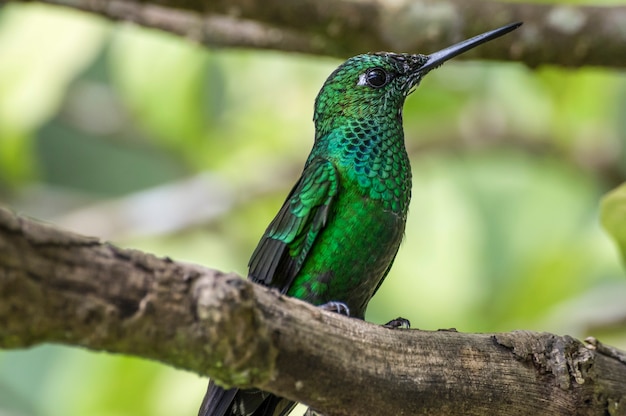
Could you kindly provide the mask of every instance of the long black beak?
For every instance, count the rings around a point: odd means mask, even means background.
[[[427,56],[428,59],[424,65],[419,68],[419,72],[427,72],[442,64],[446,61],[475,47],[504,35],[516,29],[522,25],[522,22],[516,22],[482,34],[476,36],[431,54]]]

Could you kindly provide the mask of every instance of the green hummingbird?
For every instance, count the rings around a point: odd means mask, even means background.
[[[358,55],[341,64],[327,79],[317,97],[314,105],[315,141],[301,176],[262,237],[249,262],[249,280],[280,290],[283,294],[363,319],[367,305],[390,270],[404,234],[411,193],[411,169],[404,142],[402,112],[405,99],[428,73],[448,60],[481,44],[499,37],[519,27],[521,21],[484,33],[429,55],[381,52]],[[224,389],[211,382],[199,412],[199,416],[285,416],[292,410],[296,403],[257,389]]]

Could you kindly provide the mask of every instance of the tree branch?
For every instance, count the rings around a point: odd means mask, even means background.
[[[460,59],[479,58],[521,61],[530,66],[553,64],[570,67],[590,65],[624,68],[626,60],[626,32],[622,30],[626,6],[585,6],[509,3],[481,0],[449,0],[445,1],[403,0],[384,2],[373,0],[303,0],[286,2],[277,0],[259,2],[242,0],[233,1],[157,0],[142,2],[131,0],[40,0],[45,3],[55,4],[91,12],[113,20],[125,20],[191,38],[205,45],[273,49],[345,57],[368,51],[387,50],[402,52],[430,52],[449,45],[454,42],[517,20],[525,21],[525,26],[507,36],[507,41],[492,42],[463,55]],[[0,0],[0,4],[4,2],[30,0]]]
[[[476,415],[482,414],[591,415],[620,414],[626,405],[626,366],[620,353],[593,340],[588,347],[570,337],[541,333],[464,334],[453,331],[390,330],[369,323],[332,314],[251,283],[238,276],[157,257],[134,250],[122,249],[96,239],[73,234],[19,216],[0,208],[0,328],[0,348],[22,348],[47,341],[144,357],[214,377],[225,385],[254,386],[308,404],[329,415],[382,414],[421,414]]]

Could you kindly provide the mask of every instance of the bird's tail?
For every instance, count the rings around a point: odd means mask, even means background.
[[[297,403],[257,389],[250,389],[242,390],[235,388],[226,390],[218,386],[212,381],[211,380],[197,416],[287,416],[296,405]]]
[[[227,413],[237,393],[238,389],[236,388],[226,390],[218,386],[211,380],[208,386],[207,392],[205,395],[198,413],[198,416],[224,416],[231,413]]]

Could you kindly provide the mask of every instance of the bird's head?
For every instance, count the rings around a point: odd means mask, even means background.
[[[400,54],[384,52],[362,54],[349,59],[341,65],[328,77],[316,99],[314,115],[314,121],[319,134],[327,132],[346,119],[358,119],[374,117],[390,117],[400,120],[404,99],[419,83],[426,74],[446,61],[481,44],[501,36],[519,27],[522,23],[514,23],[474,37],[429,55],[415,54]]]

